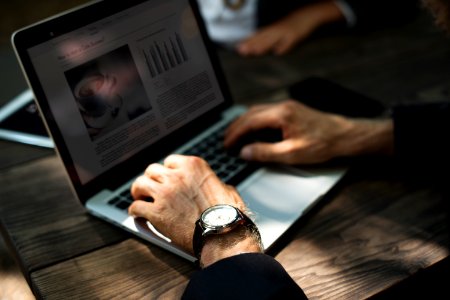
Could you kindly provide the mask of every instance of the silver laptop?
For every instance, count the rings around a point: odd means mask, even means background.
[[[267,250],[309,207],[323,196],[344,174],[344,169],[312,169],[304,170],[280,166],[260,166],[248,163],[226,152],[222,147],[223,131],[232,120],[245,111],[243,107],[233,106],[218,60],[209,42],[195,2],[186,0],[143,0],[137,1],[96,1],[15,32],[12,39],[16,53],[68,176],[75,195],[90,213],[119,226],[155,244],[192,261],[194,257],[173,245],[167,237],[161,235],[149,222],[128,216],[127,209],[132,200],[129,191],[131,183],[150,163],[160,161],[172,152],[203,156],[207,160],[222,180],[235,185],[253,213],[253,217],[260,230],[264,246]]]

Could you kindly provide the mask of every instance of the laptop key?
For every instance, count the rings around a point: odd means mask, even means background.
[[[132,200],[131,191],[128,189],[124,191],[119,194],[121,197],[126,198],[131,198]]]
[[[108,201],[108,204],[113,205],[115,205],[120,199],[121,198],[118,197],[114,198]]]
[[[128,208],[130,206],[131,202],[125,201],[121,201],[114,206],[120,209],[123,210],[124,210]]]

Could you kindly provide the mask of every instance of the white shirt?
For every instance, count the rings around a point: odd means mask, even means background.
[[[202,15],[205,21],[208,33],[211,39],[216,42],[231,47],[250,36],[256,31],[257,13],[257,4],[258,0],[246,0],[241,8],[234,10],[231,9],[226,6],[223,0],[197,0]]]
[[[236,10],[231,9],[227,7],[223,0],[197,0],[203,18],[204,18],[209,36],[212,40],[225,46],[232,48],[238,43],[254,34],[257,28],[257,4],[258,0],[245,0],[243,6]],[[349,26],[353,26],[356,22],[356,17],[350,6],[343,0],[335,0],[336,3],[346,19]]]

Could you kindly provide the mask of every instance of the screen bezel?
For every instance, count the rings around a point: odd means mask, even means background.
[[[28,52],[30,48],[72,31],[90,24],[124,10],[151,0],[131,0],[129,1],[107,1],[93,2],[55,16],[17,31],[12,35],[12,43],[17,56],[29,85],[33,91],[39,108],[44,119],[47,130],[53,139],[58,153],[64,165],[74,190],[80,201],[84,203],[91,197],[105,188],[112,190],[123,184],[145,170],[146,166],[150,163],[159,161],[180,146],[202,131],[221,117],[221,112],[232,105],[232,100],[230,91],[214,46],[208,37],[204,22],[201,17],[196,0],[186,0],[192,9],[196,20],[223,97],[225,101],[177,130],[110,169],[83,185],[78,175],[73,161],[49,105]]]

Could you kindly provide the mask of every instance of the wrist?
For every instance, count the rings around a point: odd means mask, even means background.
[[[237,255],[245,253],[259,253],[263,252],[259,234],[256,229],[253,229],[243,226],[227,233],[220,235],[212,235],[207,237],[202,249],[200,259],[200,265],[202,269],[220,260]]]
[[[387,155],[392,155],[394,151],[394,144],[393,123],[391,119],[381,120],[359,119],[345,119],[347,124],[344,136],[339,139],[340,143],[338,147],[341,156],[352,156],[376,154]]]

